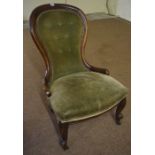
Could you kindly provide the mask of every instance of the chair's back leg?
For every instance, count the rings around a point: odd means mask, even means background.
[[[124,99],[120,101],[120,102],[117,106],[116,110],[115,117],[116,124],[120,125],[121,123],[121,121],[119,121],[123,118],[123,114],[121,113],[124,108],[126,104],[126,98],[124,98]]]

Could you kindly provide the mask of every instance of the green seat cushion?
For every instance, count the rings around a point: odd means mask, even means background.
[[[51,95],[50,100],[51,106],[59,120],[62,122],[69,122],[76,121],[84,119],[101,114],[111,108],[117,104],[125,97],[127,93],[127,89],[119,82],[110,76],[94,72],[78,72],[80,73],[75,73],[65,76],[62,77],[54,81],[51,87],[52,97]]]

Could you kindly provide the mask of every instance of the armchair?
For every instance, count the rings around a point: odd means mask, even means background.
[[[42,5],[34,9],[30,17],[30,31],[31,35],[43,58],[45,65],[44,90],[50,102],[45,105],[54,124],[59,138],[59,142],[63,149],[67,149],[68,128],[70,123],[77,122],[97,116],[104,113],[112,108],[116,107],[115,118],[116,123],[118,124],[122,123],[120,121],[123,117],[121,113],[126,103],[126,97],[127,91],[126,87],[116,80],[110,76],[109,70],[104,68],[98,68],[88,63],[85,57],[85,51],[84,51],[87,38],[87,20],[85,15],[80,9],[70,5],[62,4],[54,4],[52,7],[49,3],[45,5]]]

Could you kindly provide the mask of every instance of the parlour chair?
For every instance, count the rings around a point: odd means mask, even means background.
[[[82,11],[78,8],[70,5],[62,4],[53,4],[55,5],[45,4],[47,5],[42,5],[34,9],[30,17],[30,31],[31,35],[43,58],[45,65],[44,90],[50,104],[45,104],[53,122],[57,132],[59,140],[59,142],[63,149],[68,149],[67,143],[68,131],[69,124],[91,118],[97,116],[106,112],[107,111],[116,107],[115,116],[115,120],[118,125],[122,123],[120,121],[122,118],[122,111],[126,103],[127,88],[119,82],[109,75],[108,69],[102,68],[98,68],[88,63],[85,57],[85,53],[84,51],[86,42],[87,34],[87,21],[86,17]]]

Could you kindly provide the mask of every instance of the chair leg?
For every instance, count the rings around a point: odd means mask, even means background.
[[[123,118],[123,114],[121,113],[124,108],[126,104],[126,98],[124,98],[124,99],[120,101],[120,102],[117,106],[115,116],[115,120],[117,125],[121,125],[121,119]]]
[[[56,131],[58,135],[59,141],[59,143],[64,150],[68,149],[67,143],[68,135],[68,131],[69,123],[62,123],[59,121],[57,121],[56,117],[52,109],[49,111],[51,111],[50,114],[52,120],[55,127]]]
[[[45,99],[43,94],[42,96],[42,92],[40,95],[42,100],[43,100],[43,102],[48,113],[50,117],[51,121],[52,121],[58,136],[59,140],[59,142],[61,146],[64,150],[68,149],[67,142],[68,135],[68,131],[69,123],[62,123],[58,121],[54,112],[50,105],[49,101]]]
[[[64,150],[68,149],[67,143],[68,135],[68,127],[69,127],[68,123],[64,123],[58,122],[59,132],[60,136],[59,134],[59,142],[62,147]]]

